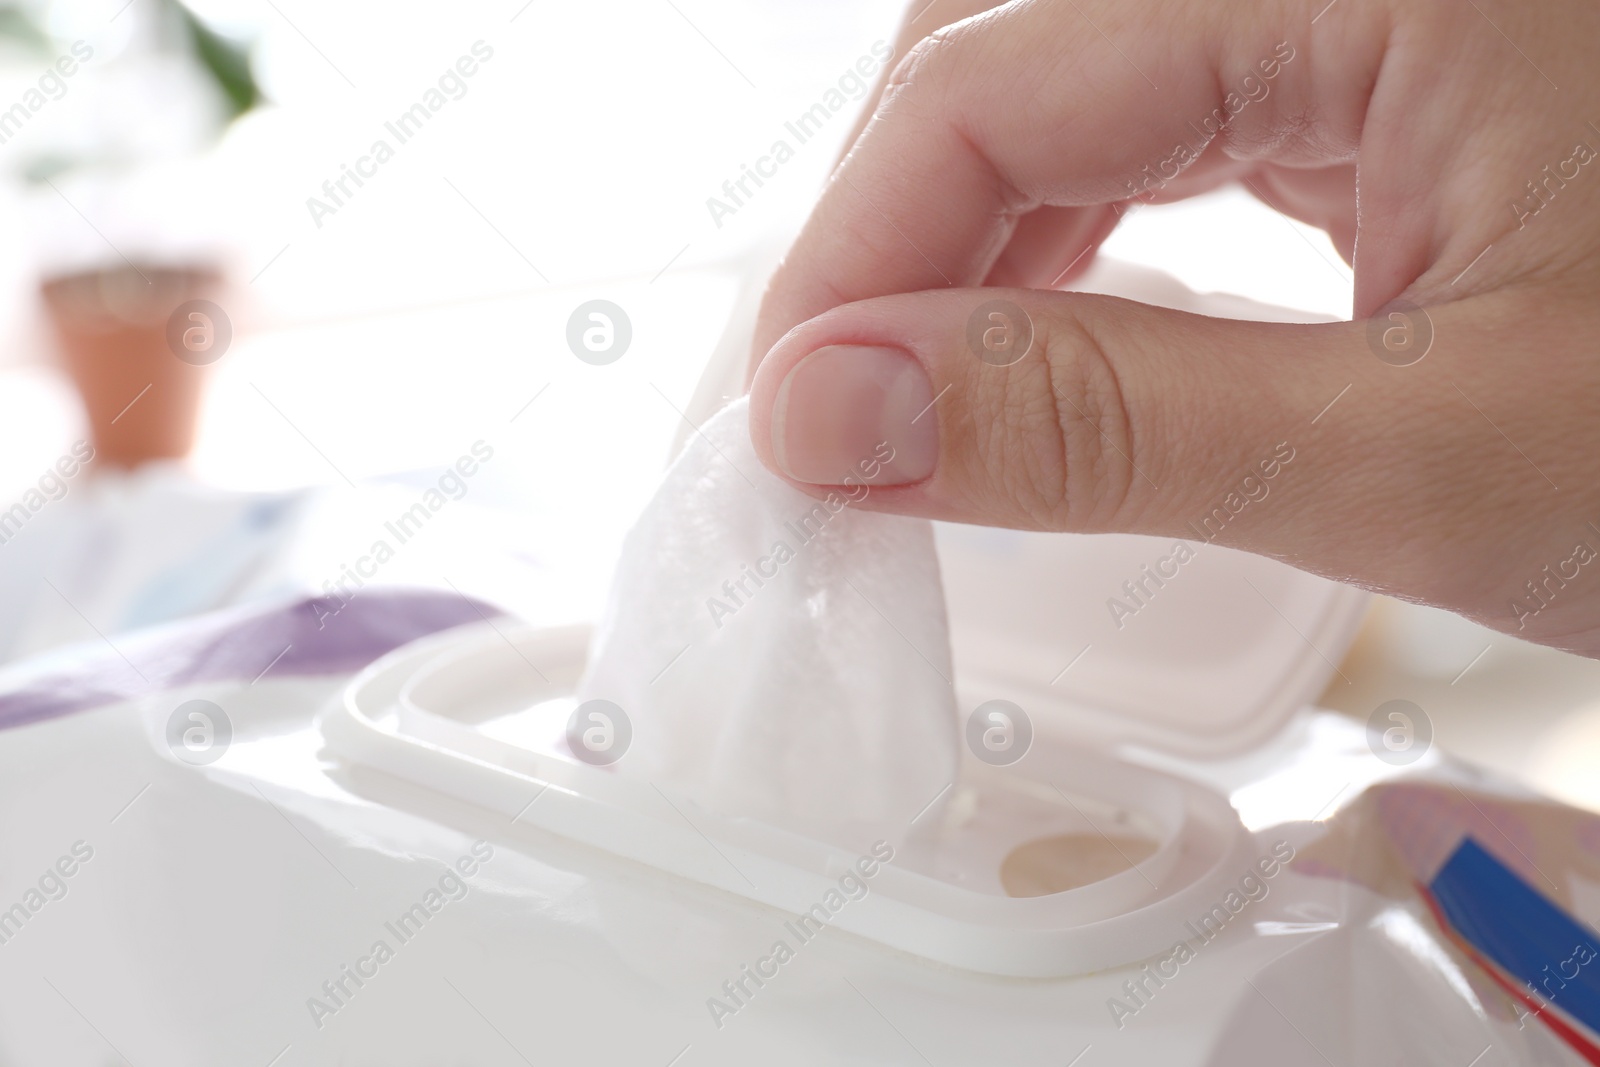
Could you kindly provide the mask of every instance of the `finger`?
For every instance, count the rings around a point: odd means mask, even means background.
[[[1329,576],[1467,612],[1509,630],[1507,574],[1535,573],[1559,540],[1600,506],[1587,452],[1550,412],[1534,374],[1508,384],[1500,370],[1516,351],[1538,352],[1581,396],[1600,389],[1600,368],[1551,326],[1505,306],[1447,305],[1415,324],[1450,338],[1449,352],[1400,368],[1376,358],[1368,323],[1292,325],[1213,319],[1087,294],[981,289],[895,295],[841,307],[801,326],[777,345],[756,376],[751,396],[752,439],[764,463],[812,495],[826,495],[829,486],[869,482],[873,490],[855,506],[953,521],[1061,531],[1156,534],[1253,550]],[[1012,303],[1006,325],[1031,328],[1032,343],[1018,362],[999,367],[973,339],[974,314],[996,299]],[[1571,522],[1528,522],[1558,505],[1572,510]]]
[[[1119,220],[1119,210],[1114,204],[1084,208],[1041,207],[1020,219],[1011,239],[991,269],[984,283],[991,286],[1053,289],[1065,285],[1088,269],[1099,246],[1107,239]]]
[[[877,458],[872,507],[948,520],[1038,529],[1178,534],[1203,511],[1223,480],[1268,457],[1351,380],[1344,352],[1363,343],[1351,324],[1298,326],[1213,320],[1106,297],[1032,290],[970,289],[891,296],[841,307],[791,332],[762,364],[751,391],[752,437],[765,463],[799,485],[838,485],[865,460]],[[1279,542],[1262,523],[1224,525],[1218,540],[1260,550]]]
[[[1141,182],[1137,201],[1148,204],[1172,203],[1207,193],[1249,176],[1259,166],[1252,161],[1235,159],[1221,150],[1222,146],[1212,143],[1199,158],[1169,180],[1160,174],[1161,182]]]
[[[1315,143],[1332,159],[1348,160],[1384,44],[1380,27],[1361,29],[1369,15],[1358,9],[1317,60],[1350,73],[1313,86],[1309,60],[1290,39],[1308,40],[1300,11],[1289,6],[1280,17],[1295,27],[1284,31],[1269,11],[1245,34],[1224,3],[1164,7],[1162,33],[1143,25],[1149,9],[1084,0],[1081,19],[1064,18],[1053,4],[1014,3],[947,28],[921,44],[899,65],[879,109],[838,171],[770,287],[754,340],[760,354],[792,326],[842,302],[899,292],[980,284],[990,273],[1022,216],[1044,205],[1080,206],[1110,203],[1163,183],[1201,155],[1223,123],[1235,144],[1281,145],[1281,129],[1312,111],[1319,127],[1295,144],[1302,164]],[[1271,71],[1271,92],[1231,115],[1229,89],[1247,75],[1259,86]]]
[[[985,285],[1055,288],[1082,274],[1092,264],[1093,253],[1115,227],[1118,216],[1104,205],[1088,209],[1043,206],[1019,221],[1016,233],[991,270]],[[930,0],[914,0],[897,35],[894,56],[904,56],[936,31],[967,18],[1002,5],[994,0]],[[860,137],[874,112],[870,107],[861,113],[842,151],[841,160]],[[884,68],[869,99],[879,101],[894,72],[893,66]],[[750,363],[752,375],[758,356]]]
[[[911,6],[907,8],[896,36],[894,56],[905,56],[920,42],[938,30],[972,16],[1001,5],[1006,0],[912,0]],[[873,114],[873,109],[867,107],[858,117],[841,153],[841,158],[859,138]],[[893,68],[887,68],[880,74],[869,98],[872,102],[880,99],[892,76]]]

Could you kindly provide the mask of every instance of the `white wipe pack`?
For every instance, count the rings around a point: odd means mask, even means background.
[[[891,824],[898,833],[956,778],[959,736],[946,612],[931,522],[858,510],[880,466],[893,456],[887,444],[858,464],[859,475],[821,501],[803,494],[761,466],[748,436],[748,401],[740,398],[711,418],[669,469],[654,498],[627,537],[578,698],[611,700],[626,713],[633,730],[631,746],[617,772],[672,786],[711,812],[762,821],[826,841],[851,842]]]

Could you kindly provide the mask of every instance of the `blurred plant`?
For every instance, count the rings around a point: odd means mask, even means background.
[[[253,75],[248,49],[211,30],[186,7],[174,0],[158,0],[166,7],[176,12],[187,32],[193,56],[218,89],[228,108],[227,120],[232,121],[258,105],[263,97]]]
[[[172,54],[188,62],[214,90],[224,118],[216,132],[263,102],[264,98],[251,68],[250,42],[234,40],[213,30],[186,5],[176,0],[129,0],[155,5],[158,10],[154,18],[160,31],[153,36],[155,52]],[[39,17],[40,4],[10,0],[0,3],[0,42],[9,42],[20,50],[49,60],[57,43]],[[39,182],[87,162],[50,154],[35,158],[23,168],[23,175],[29,182]]]
[[[36,52],[44,53],[49,50],[50,40],[21,6],[13,4],[0,5],[0,38],[14,41]]]

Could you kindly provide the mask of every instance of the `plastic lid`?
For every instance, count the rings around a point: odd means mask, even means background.
[[[1068,729],[1101,745],[1138,744],[1187,757],[1219,757],[1240,753],[1279,730],[1288,717],[1317,698],[1353,639],[1365,609],[1367,595],[1258,556],[1200,543],[1126,535],[1061,535],[942,525],[938,530],[956,669],[964,700],[1011,699],[1032,712],[1044,728]],[[1137,605],[1122,583],[1143,582]]]
[[[577,704],[571,694],[584,664],[585,631],[483,622],[433,635],[392,651],[362,671],[318,721],[331,751],[348,760],[503,817],[504,834],[522,836],[534,848],[546,832],[584,843],[655,869],[846,930],[890,947],[955,967],[1014,977],[1056,977],[1100,971],[1150,957],[1193,935],[1188,925],[1258,867],[1258,846],[1225,796],[1191,780],[1060,746],[1035,744],[1017,764],[999,768],[970,758],[950,787],[954,801],[927,826],[909,825],[865,847],[814,838],[754,820],[705,809],[672,785],[636,777],[627,770],[625,748],[615,764],[591,765],[555,742]],[[1144,839],[1154,850],[1112,874],[1036,894],[1011,895],[999,870],[1015,848],[1044,844],[1070,857],[1061,835],[1097,836],[1119,850],[1104,828]],[[871,891],[817,911],[852,870],[871,880]],[[447,819],[450,809],[427,805],[428,817]]]

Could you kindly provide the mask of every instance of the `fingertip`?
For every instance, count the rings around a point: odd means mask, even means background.
[[[899,346],[879,345],[826,345],[808,352],[792,363],[778,382],[766,410],[765,433],[753,426],[753,432],[764,437],[771,465],[790,480],[816,486],[842,485],[854,479],[881,485],[910,485],[931,476],[939,455],[937,416],[929,417],[934,394],[929,376],[915,356]]]

